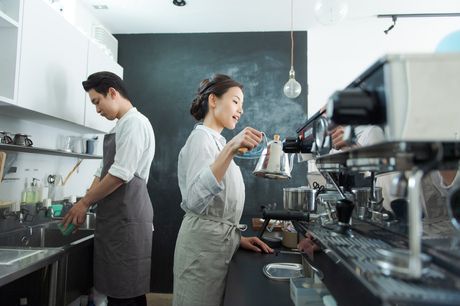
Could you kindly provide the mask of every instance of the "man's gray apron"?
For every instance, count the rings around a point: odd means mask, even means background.
[[[122,185],[112,193],[98,202],[94,246],[94,278],[95,288],[100,292],[115,298],[127,298],[139,296],[150,291],[153,208],[147,190],[146,181],[135,175],[132,180]],[[103,167],[100,180],[104,177],[113,163],[116,151],[115,134],[109,134],[104,137]]]

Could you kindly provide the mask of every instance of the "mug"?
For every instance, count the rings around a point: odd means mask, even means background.
[[[0,131],[0,143],[7,144],[11,144],[13,143],[13,139],[9,136],[10,133],[4,131]]]
[[[32,146],[33,144],[32,140],[29,137],[31,136],[24,134],[18,133],[14,135],[13,143],[16,145],[25,146]]]
[[[93,139],[95,138],[91,139],[87,139],[86,142],[86,154],[90,154],[90,155],[94,154],[97,141],[97,139]]]

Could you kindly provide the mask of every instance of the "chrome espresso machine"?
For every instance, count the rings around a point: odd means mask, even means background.
[[[423,204],[421,187],[423,178],[433,171],[459,169],[460,147],[460,54],[398,54],[385,56],[372,65],[345,88],[333,94],[324,109],[319,111],[297,130],[297,136],[285,140],[283,151],[311,154],[319,171],[336,190],[336,196],[329,199],[325,195],[322,202],[327,203],[329,219],[315,218],[311,213],[309,222],[297,222],[296,226],[303,232],[308,231],[323,252],[309,257],[309,263],[325,275],[325,283],[332,293],[352,295],[351,290],[361,292],[356,299],[336,299],[343,305],[406,305],[460,305],[460,232],[454,230],[451,234],[431,237],[423,234],[423,223],[429,201]],[[460,212],[460,184],[450,188],[445,203],[453,227],[459,228]],[[393,194],[399,196],[399,201],[391,204],[392,209],[381,207],[382,194],[375,184],[375,177],[387,173],[392,173],[391,185],[380,188],[390,188]],[[357,128],[364,126],[379,126],[383,131],[382,142],[372,145],[356,145]],[[337,179],[341,175],[353,175],[359,173],[371,178],[367,193],[354,192],[360,188],[342,187]],[[344,140],[348,145],[348,149],[332,153],[331,130],[340,125],[345,127]],[[344,289],[348,285],[354,284],[354,289]],[[325,255],[330,261],[321,261]]]

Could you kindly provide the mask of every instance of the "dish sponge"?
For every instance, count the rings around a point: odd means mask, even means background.
[[[75,225],[72,223],[68,224],[66,228],[64,228],[64,224],[62,223],[58,223],[58,225],[57,225],[60,230],[62,234],[62,235],[67,236],[73,232],[75,228]]]

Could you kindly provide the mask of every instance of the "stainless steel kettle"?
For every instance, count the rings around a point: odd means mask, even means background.
[[[294,154],[289,157],[287,153],[283,152],[282,147],[282,142],[279,135],[275,134],[273,140],[267,143],[267,147],[262,152],[255,169],[252,173],[256,176],[272,179],[291,179],[291,171],[293,164],[293,160]]]

